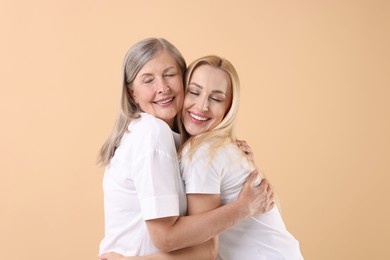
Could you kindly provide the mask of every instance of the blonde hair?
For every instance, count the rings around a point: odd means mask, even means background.
[[[238,75],[233,65],[226,59],[214,55],[210,55],[198,59],[188,66],[185,77],[185,83],[186,93],[192,75],[197,68],[203,65],[208,65],[223,71],[229,76],[232,93],[232,97],[231,104],[223,119],[216,127],[196,136],[190,137],[188,133],[184,132],[184,136],[183,141],[189,144],[189,149],[186,155],[190,157],[199,145],[204,142],[211,142],[211,159],[222,145],[236,141],[235,132],[235,123],[239,105],[240,91],[240,84]]]
[[[116,148],[118,147],[123,134],[127,131],[129,123],[133,120],[140,117],[141,109],[135,101],[131,93],[132,84],[138,73],[143,67],[147,63],[163,51],[167,51],[174,58],[181,70],[181,74],[183,77],[186,69],[186,63],[183,57],[176,47],[166,40],[162,38],[147,38],[136,43],[129,49],[125,56],[122,68],[122,88],[121,92],[120,105],[116,121],[112,131],[100,150],[98,161],[99,166],[100,165],[106,166],[114,155]]]
[[[211,162],[218,151],[223,145],[233,143],[236,141],[235,130],[235,124],[238,112],[240,97],[240,84],[238,75],[233,65],[228,60],[214,55],[210,55],[198,59],[188,66],[185,77],[185,88],[186,93],[189,85],[192,75],[197,68],[203,65],[208,65],[223,71],[229,75],[232,94],[231,106],[228,109],[222,121],[214,128],[195,136],[191,136],[186,132],[184,127],[182,125],[183,133],[183,142],[185,142],[182,148],[189,146],[184,158],[183,157],[182,150],[179,151],[179,155],[182,159],[191,159],[198,146],[205,142],[210,144],[208,151],[209,163]],[[251,166],[251,171],[257,168],[254,162],[248,158],[247,159]],[[264,173],[260,170],[258,170],[260,180],[264,178]],[[276,192],[275,194],[275,198],[277,206],[280,207]]]
[[[209,150],[209,163],[212,161],[217,152],[223,145],[233,143],[236,141],[235,131],[235,124],[239,106],[240,96],[240,84],[238,75],[233,65],[228,60],[214,55],[210,55],[198,59],[188,66],[185,76],[185,90],[187,93],[187,88],[190,82],[192,75],[197,68],[203,65],[208,65],[220,69],[228,74],[230,78],[232,93],[231,105],[221,122],[214,128],[195,136],[190,136],[185,130],[184,126],[181,126],[183,130],[183,141],[185,142],[182,148],[188,145],[188,149],[186,153],[186,159],[190,159],[200,144],[207,141],[210,145]],[[275,202],[280,211],[280,203],[276,192],[274,190]],[[247,157],[252,169],[252,171],[257,168],[254,162]],[[261,170],[258,170],[259,181],[266,177]],[[180,150],[178,155],[182,157],[182,150]]]

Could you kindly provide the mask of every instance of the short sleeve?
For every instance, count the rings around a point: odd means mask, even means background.
[[[140,204],[144,220],[180,215],[179,200],[179,196],[181,181],[175,145],[170,128],[166,125],[158,125],[147,126],[138,141],[137,147],[140,147],[139,156],[133,163],[132,177]]]
[[[182,177],[185,184],[185,189],[187,194],[221,194],[221,181],[222,177],[221,174],[222,172],[217,165],[211,163],[209,156],[207,156],[207,146],[203,145],[194,152],[191,159],[184,155],[181,160],[180,164],[180,168],[182,173]]]

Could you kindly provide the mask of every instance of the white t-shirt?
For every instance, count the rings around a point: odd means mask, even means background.
[[[219,253],[217,259],[224,260],[257,260],[270,259],[274,260],[283,259],[299,260],[303,258],[300,251],[298,241],[287,231],[279,211],[277,207],[275,207],[267,213],[254,217],[247,218],[237,225],[222,233],[219,237]],[[204,143],[199,146],[193,154],[191,160],[184,155],[188,152],[188,144],[183,150],[183,155],[180,162],[180,166],[187,194],[193,194],[197,193],[206,194],[220,194],[222,205],[229,203],[236,200],[249,174],[252,170],[251,164],[240,149],[234,144],[228,144],[220,148],[214,158],[210,162],[210,144]]]
[[[180,175],[175,144],[171,129],[165,122],[143,112],[140,118],[132,121],[122,138],[120,144],[106,169],[103,180],[105,224],[105,236],[100,245],[99,253],[116,252],[126,256],[145,255],[159,251],[151,242],[145,220],[182,215],[186,214],[186,197],[182,180]]]

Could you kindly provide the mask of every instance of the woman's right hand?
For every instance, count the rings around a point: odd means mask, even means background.
[[[270,184],[266,179],[262,179],[260,184],[258,184],[258,180],[259,176],[257,170],[254,170],[250,175],[247,180],[242,189],[238,199],[239,200],[248,207],[250,216],[263,214],[263,213],[267,212],[273,208],[275,204],[273,191]]]

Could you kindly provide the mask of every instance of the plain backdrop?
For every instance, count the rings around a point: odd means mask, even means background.
[[[327,1],[291,0],[216,1],[146,0],[62,0],[8,1],[0,0],[0,138],[0,258],[10,260],[33,259],[96,259],[103,232],[102,169],[95,166],[98,150],[112,129],[118,105],[123,55],[131,45],[146,37],[164,37],[178,47],[189,63],[200,56],[215,54],[228,58],[237,68],[242,84],[242,95],[238,124],[238,136],[248,141],[255,153],[257,164],[266,174],[279,194],[284,220],[291,233],[300,241],[302,251],[306,259],[320,260],[371,259],[390,259],[390,207],[388,183],[390,179],[390,2],[386,0],[331,0]]]

